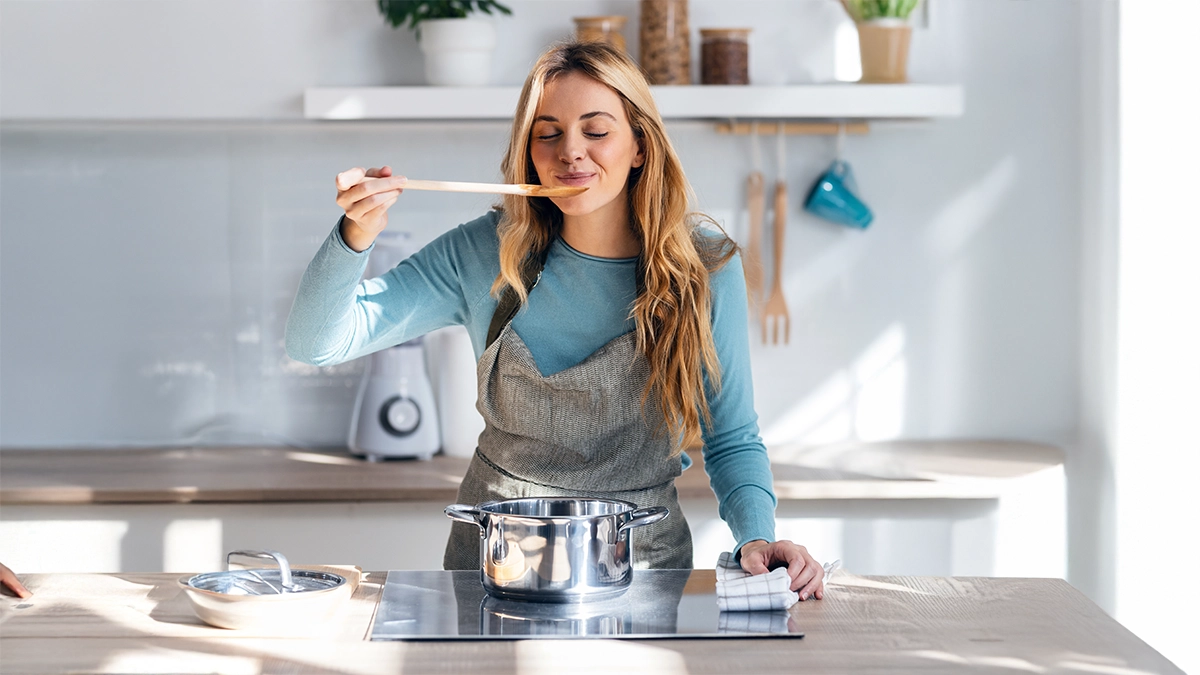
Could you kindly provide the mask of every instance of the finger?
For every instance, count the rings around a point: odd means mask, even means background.
[[[742,555],[741,565],[743,569],[751,575],[764,574],[769,572],[766,562],[767,557],[764,551],[767,547],[762,547]]]
[[[801,599],[806,599],[811,594],[813,589],[810,587],[814,579],[819,580],[818,573],[813,565],[808,565],[801,573],[793,583],[793,588],[801,595]]]
[[[336,178],[336,185],[339,192],[348,190],[358,184],[366,176],[366,170],[361,167],[356,167],[338,174]]]
[[[798,590],[803,600],[815,594],[819,597],[823,595],[823,581],[825,573],[823,567],[819,564],[811,556],[805,555],[806,563],[806,568],[799,581],[801,586]]]
[[[15,578],[7,578],[3,580],[3,584],[19,598],[26,598],[32,595],[30,591],[17,579]]]
[[[803,548],[794,548],[788,552],[788,557],[786,562],[789,575],[791,578],[791,588],[794,590],[798,589],[802,584],[801,578],[807,566],[808,562],[803,553]]]
[[[363,214],[362,219],[368,221],[375,218],[380,218],[384,217],[384,213],[398,200],[399,196],[397,193],[397,195],[384,201],[373,208],[367,211]]]
[[[346,209],[347,214],[354,220],[361,220],[368,214],[376,210],[390,200],[394,201],[402,192],[402,190],[390,190],[374,193],[364,198],[353,201]]]
[[[802,599],[806,599],[809,597],[814,597],[820,600],[823,596],[823,571],[818,567],[817,572],[811,580],[799,591]]]

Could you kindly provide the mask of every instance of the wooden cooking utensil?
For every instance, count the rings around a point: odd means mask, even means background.
[[[749,305],[749,310],[751,318],[758,318],[762,307],[764,292],[762,257],[762,230],[765,207],[764,175],[759,171],[753,171],[747,179],[747,203],[749,214],[749,228],[747,244],[744,257],[744,269]]]
[[[785,181],[781,180],[776,183],[774,211],[774,278],[771,292],[763,311],[762,322],[764,344],[768,342],[768,327],[771,327],[771,343],[779,344],[779,329],[781,323],[783,328],[783,343],[788,343],[790,334],[790,320],[787,304],[784,298],[782,285],[783,269],[784,234],[786,226],[787,194]]]
[[[774,217],[774,244],[773,251],[774,265],[773,286],[762,316],[763,339],[764,345],[768,340],[768,327],[771,327],[771,343],[779,344],[779,329],[781,323],[783,328],[783,343],[788,343],[790,334],[790,319],[786,302],[783,295],[783,259],[787,209],[786,164],[784,157],[784,128],[781,122],[777,130],[777,178],[775,190]]]
[[[422,180],[411,179],[399,189],[412,190],[475,193],[506,194],[535,197],[565,197],[577,195],[587,190],[587,187],[550,187],[532,184],[502,184]]]

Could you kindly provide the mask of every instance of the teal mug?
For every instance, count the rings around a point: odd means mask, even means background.
[[[822,218],[840,224],[861,229],[865,229],[873,221],[873,215],[869,207],[856,196],[857,189],[852,172],[848,164],[840,159],[833,163],[812,188],[805,202],[805,209]]]

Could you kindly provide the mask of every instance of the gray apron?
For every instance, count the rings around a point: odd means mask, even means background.
[[[550,376],[542,376],[527,346],[511,326],[515,297],[502,299],[489,334],[489,345],[477,364],[478,408],[486,424],[458,493],[458,502],[473,505],[488,501],[528,497],[567,496],[626,500],[640,506],[666,506],[671,514],[661,522],[631,531],[634,568],[692,569],[692,543],[690,530],[680,508],[673,480],[682,472],[681,455],[671,456],[672,445],[666,433],[655,434],[655,424],[663,417],[654,400],[647,401],[644,412],[640,398],[649,374],[648,362],[638,350],[633,331],[613,339],[582,362]],[[444,569],[479,569],[481,532],[477,526],[455,522],[445,551]]]

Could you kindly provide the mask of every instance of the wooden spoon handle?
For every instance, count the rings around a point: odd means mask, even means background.
[[[787,193],[786,184],[783,180],[776,182],[774,212],[774,279],[773,288],[782,289],[784,240],[784,235],[786,227],[787,205]]]
[[[765,200],[764,177],[759,171],[749,175],[747,183],[747,203],[749,214],[749,228],[747,244],[744,260],[744,267],[751,312],[756,315],[762,301],[764,292],[762,258],[762,231],[765,208]]]
[[[504,194],[524,196],[563,197],[576,195],[586,191],[588,187],[550,187],[528,184],[500,184],[409,179],[400,189],[405,189],[450,192]]]

